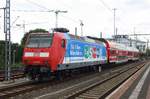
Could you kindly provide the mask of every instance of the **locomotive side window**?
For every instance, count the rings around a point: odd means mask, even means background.
[[[61,47],[65,48],[65,41],[64,38],[61,42]]]

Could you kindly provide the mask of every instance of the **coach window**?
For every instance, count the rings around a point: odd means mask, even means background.
[[[62,38],[61,45],[64,49],[65,47],[65,40],[63,39]]]

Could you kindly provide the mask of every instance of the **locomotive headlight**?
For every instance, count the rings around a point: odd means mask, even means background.
[[[49,53],[47,52],[40,52],[40,57],[49,57]]]
[[[30,57],[34,56],[34,53],[32,52],[25,52],[24,56],[26,57]]]
[[[49,57],[49,53],[47,52],[25,52],[24,56],[27,57]]]

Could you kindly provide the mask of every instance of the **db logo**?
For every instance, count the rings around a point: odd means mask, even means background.
[[[40,56],[40,53],[34,53],[34,56]]]

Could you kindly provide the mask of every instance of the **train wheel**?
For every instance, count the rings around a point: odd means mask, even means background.
[[[101,66],[98,66],[98,72],[101,72],[102,70]]]
[[[37,75],[36,76],[35,80],[39,82],[42,82],[43,81],[43,77],[39,74]]]
[[[56,74],[56,80],[63,80],[62,77],[62,71],[57,71]]]

